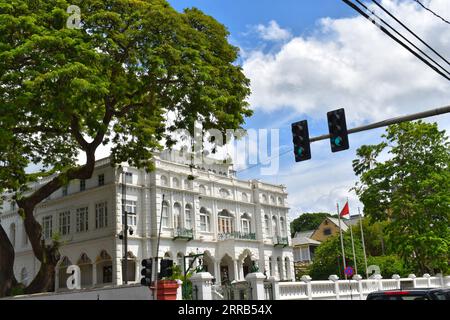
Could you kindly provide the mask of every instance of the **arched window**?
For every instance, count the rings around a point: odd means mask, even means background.
[[[266,236],[270,236],[271,232],[270,234],[270,220],[268,216],[266,214],[264,217],[265,226],[265,230]]]
[[[200,231],[206,232],[210,232],[211,228],[210,220],[210,216],[206,208],[202,207],[200,210]]]
[[[193,229],[192,218],[192,206],[190,204],[186,204],[185,209],[185,228],[188,229]]]
[[[282,206],[283,204],[283,199],[280,197],[278,197],[278,205]]]
[[[176,189],[180,188],[180,183],[178,179],[179,178],[173,178],[172,183],[172,187],[174,188],[178,188]]]
[[[21,271],[21,280],[20,282],[26,286],[28,285],[28,273],[25,267],[23,267]]]
[[[284,280],[283,263],[281,258],[279,256],[277,259],[277,263],[279,275],[279,278],[280,280]]]
[[[189,190],[192,189],[192,185],[191,181],[190,181],[187,179],[185,179],[184,182],[184,188]]]
[[[282,216],[280,219],[280,232],[282,237],[285,237],[286,235],[286,231],[284,218]]]
[[[277,219],[274,215],[272,218],[272,233],[274,236],[277,235]]]
[[[15,247],[16,239],[16,227],[14,223],[13,222],[10,226],[10,240],[13,247]]]
[[[242,193],[242,201],[244,202],[248,202],[248,195],[246,193]]]
[[[176,229],[181,228],[181,206],[179,203],[175,203],[174,206],[173,218],[174,222],[174,228]]]
[[[199,188],[199,193],[203,195],[206,195],[207,191],[206,193],[206,187],[204,185],[200,185]]]
[[[264,194],[262,194],[262,201],[263,203],[267,203],[268,201],[267,196]]]
[[[226,210],[225,209],[218,213],[218,229],[219,233],[224,234],[233,233],[234,231],[233,222],[233,218],[231,214]]]
[[[250,216],[246,213],[244,213],[241,218],[242,230],[243,233],[246,234],[250,234],[251,232],[251,220]]]
[[[290,268],[290,261],[288,257],[285,257],[285,265],[286,277],[284,278],[289,279],[291,273]]]
[[[219,190],[219,193],[222,198],[229,198],[230,196],[230,192],[227,190],[223,188]]]
[[[275,198],[272,194],[270,197],[270,200],[271,204],[275,204],[276,202]]]
[[[169,205],[167,201],[164,201],[162,205],[162,226],[165,227],[169,227],[169,221],[170,223],[169,216]]]
[[[168,178],[166,176],[162,175],[161,174],[160,180],[161,178],[161,185],[164,186],[168,186]]]
[[[269,257],[269,274],[270,276],[274,276],[273,272],[272,257]]]

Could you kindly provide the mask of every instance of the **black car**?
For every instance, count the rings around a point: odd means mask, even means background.
[[[414,300],[450,300],[450,288],[441,289],[419,289],[403,290],[383,291],[373,292],[368,295],[367,300]]]

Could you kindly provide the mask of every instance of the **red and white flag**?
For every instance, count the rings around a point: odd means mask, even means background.
[[[340,213],[340,217],[343,218],[350,218],[350,213],[348,201],[347,201],[344,207]]]

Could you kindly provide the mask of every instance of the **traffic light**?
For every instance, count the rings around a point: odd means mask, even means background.
[[[164,278],[171,277],[173,273],[172,266],[173,268],[173,261],[168,259],[162,259],[160,263],[160,278]]]
[[[306,161],[311,159],[310,139],[309,134],[308,124],[307,120],[305,120],[292,124],[292,130],[293,136],[294,150],[295,158],[296,162]]]
[[[141,270],[141,274],[143,277],[141,280],[141,285],[146,286],[150,286],[152,282],[152,267],[153,263],[152,259],[146,259],[142,260],[142,266],[145,268]]]
[[[345,113],[345,109],[341,109],[333,111],[327,113],[328,119],[328,123],[330,136],[331,148],[333,153],[343,151],[349,149],[349,144],[347,127]]]

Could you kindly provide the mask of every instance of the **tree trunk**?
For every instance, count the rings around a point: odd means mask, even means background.
[[[59,253],[57,249],[53,247],[47,247],[44,249],[46,257],[45,262],[41,264],[39,272],[30,284],[24,291],[26,294],[30,294],[44,292],[50,292],[54,291],[55,285],[55,274],[56,266],[59,260]]]
[[[10,295],[13,287],[17,285],[17,281],[15,277],[13,268],[14,264],[15,255],[14,248],[11,243],[6,233],[0,224],[0,297],[4,297]]]

